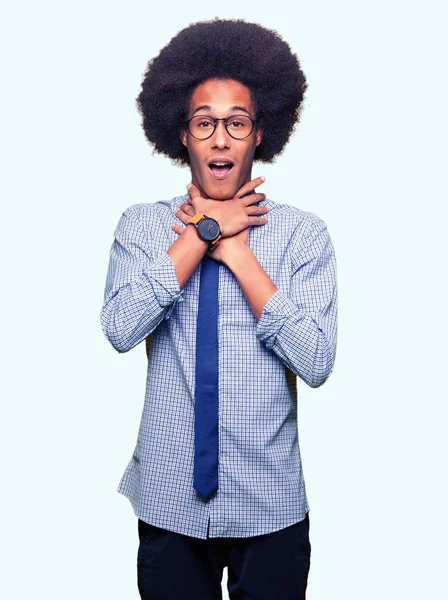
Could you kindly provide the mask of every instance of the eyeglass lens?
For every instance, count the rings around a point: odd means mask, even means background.
[[[235,115],[228,118],[227,123],[227,130],[231,136],[238,139],[242,139],[248,136],[251,132],[253,128],[253,123],[251,119],[244,115]],[[201,139],[205,139],[212,135],[215,128],[214,121],[212,117],[198,115],[192,118],[189,122],[189,129],[191,134],[195,137]]]

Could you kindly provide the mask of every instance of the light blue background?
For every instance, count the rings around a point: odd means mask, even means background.
[[[35,597],[58,600],[138,599],[136,580],[137,521],[127,500],[115,491],[132,450],[143,406],[146,370],[144,346],[122,356],[115,352],[101,333],[99,316],[113,231],[124,208],[138,202],[151,202],[185,193],[190,171],[174,167],[167,158],[154,156],[144,137],[134,102],[147,63],[178,31],[193,21],[222,17],[244,18],[278,30],[298,55],[310,85],[297,132],[274,166],[254,166],[253,176],[267,176],[261,190],[276,202],[291,203],[325,219],[337,253],[339,293],[339,337],[335,371],[323,388],[311,389],[299,380],[299,435],[309,501],[312,557],[307,600],[437,600],[447,598],[446,565],[447,516],[446,465],[447,394],[443,382],[446,367],[447,97],[446,70],[446,9],[441,2],[322,2],[217,4],[82,1],[74,2],[21,2],[4,9],[1,28],[2,262],[2,349],[1,454],[2,484],[0,597],[11,600]]]

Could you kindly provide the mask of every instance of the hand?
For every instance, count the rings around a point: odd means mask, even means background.
[[[250,227],[247,228],[232,236],[220,239],[217,246],[213,251],[209,250],[206,251],[206,255],[221,263],[228,265],[228,261],[232,253],[238,252],[238,248],[246,246],[248,247],[248,243]]]
[[[248,246],[249,234],[250,226],[235,234],[235,235],[220,239],[217,246],[213,251],[209,250],[206,251],[206,255],[223,264],[227,264],[228,258],[231,252],[235,252],[238,246],[243,245]],[[180,208],[176,213],[179,219],[188,224],[190,217],[196,213],[192,205],[188,203],[183,203]],[[173,230],[180,235],[186,228],[173,223]]]
[[[197,213],[204,213],[218,221],[223,238],[235,235],[249,226],[258,226],[266,223],[267,219],[256,216],[267,213],[270,209],[265,206],[251,206],[261,200],[265,199],[266,195],[252,192],[254,188],[263,183],[264,178],[258,177],[242,186],[237,192],[234,198],[226,200],[205,199],[201,195],[198,188],[193,184],[188,185],[190,199],[188,203],[193,207],[194,213],[187,212],[192,216]],[[181,204],[181,209],[185,208],[185,204]],[[180,219],[180,214],[176,214]]]

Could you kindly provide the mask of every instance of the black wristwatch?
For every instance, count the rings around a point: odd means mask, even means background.
[[[188,224],[191,224],[195,226],[198,236],[204,241],[208,243],[209,250],[214,250],[217,246],[222,236],[221,230],[218,221],[201,213],[196,213],[190,220]]]

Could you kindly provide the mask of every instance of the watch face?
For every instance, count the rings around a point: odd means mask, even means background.
[[[220,233],[218,222],[216,220],[209,217],[207,217],[200,221],[198,225],[198,230],[202,237],[207,241],[211,241],[216,239]]]

